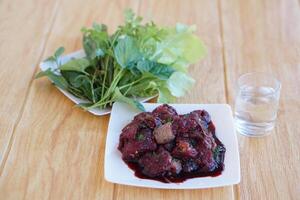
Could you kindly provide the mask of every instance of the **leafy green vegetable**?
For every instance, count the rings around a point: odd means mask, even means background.
[[[36,78],[46,76],[56,85],[60,88],[68,91],[78,97],[89,101],[89,102],[78,105],[85,109],[96,108],[105,108],[112,105],[116,101],[124,102],[140,110],[144,110],[143,105],[137,101],[137,97],[149,97],[154,95],[158,95],[158,101],[165,103],[173,101],[178,97],[184,96],[192,87],[194,81],[187,73],[189,65],[196,62],[205,55],[205,49],[203,44],[199,38],[194,34],[195,30],[195,26],[189,26],[182,24],[177,24],[176,27],[170,28],[159,27],[153,22],[142,24],[142,18],[136,15],[130,10],[125,10],[125,24],[120,26],[112,35],[108,34],[106,25],[93,23],[92,28],[82,28],[83,37],[82,42],[86,57],[82,58],[73,59],[62,65],[59,58],[64,51],[63,47],[58,48],[53,55],[46,60],[47,61],[56,63],[57,69],[48,70],[38,73]]]
[[[83,47],[88,59],[92,60],[99,57],[104,56],[107,50],[109,44],[108,43],[109,35],[108,37],[107,29],[106,25],[101,25],[93,23],[93,29],[90,29],[82,28],[83,36]]]
[[[113,99],[116,101],[118,101],[126,103],[132,106],[137,108],[142,111],[145,111],[145,109],[143,105],[139,102],[138,101],[131,98],[129,98],[123,95],[120,91],[118,87],[116,87],[114,93]]]
[[[39,78],[45,76],[46,76],[58,87],[62,89],[66,89],[68,88],[68,84],[66,80],[63,77],[56,74],[49,69],[48,70],[39,72],[40,73],[36,74],[35,78]]]
[[[175,101],[175,96],[172,95],[170,91],[167,87],[159,87],[158,90],[159,94],[158,98],[158,102],[165,103],[167,103],[171,101],[171,102],[174,101]]]
[[[171,76],[167,81],[168,88],[172,95],[176,97],[179,97],[184,96],[185,93],[189,91],[194,83],[194,80],[183,72],[176,72],[171,75]]]
[[[57,58],[61,56],[65,50],[64,47],[60,47],[55,51],[54,56],[56,58]]]
[[[189,29],[185,29],[181,28],[180,31],[173,30],[169,30],[168,34],[157,44],[156,50],[150,59],[155,60],[160,63],[171,65],[176,69],[182,71],[186,71],[189,64],[194,63],[205,54],[205,50],[204,46],[200,40]]]
[[[64,47],[59,47],[55,52],[53,56],[48,57],[45,61],[46,62],[51,62],[55,63],[57,67],[60,66],[60,62],[59,58],[63,53],[65,51]]]
[[[143,60],[138,62],[136,67],[137,67],[138,70],[143,73],[148,72],[161,79],[166,80],[168,79],[175,70],[171,67],[158,63],[146,60]]]
[[[81,59],[73,59],[66,63],[60,66],[59,69],[62,71],[75,71],[79,72],[86,73],[85,70],[89,65],[90,65],[88,60],[84,58],[79,58]]]
[[[114,51],[115,57],[117,61],[122,68],[126,68],[130,69],[133,65],[134,63],[138,61],[141,57],[136,39],[133,38],[129,36],[125,36],[121,38],[120,38],[118,42],[118,43],[114,49]]]
[[[141,141],[145,139],[145,135],[141,133],[137,133],[135,136],[136,140]]]

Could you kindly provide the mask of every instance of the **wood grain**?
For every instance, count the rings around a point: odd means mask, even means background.
[[[0,86],[2,94],[0,101],[0,182],[0,199],[184,199],[299,199],[300,193],[299,181],[300,177],[300,127],[299,123],[300,103],[300,4],[298,0],[259,0],[243,1],[233,0],[221,1],[189,0],[185,1],[175,0],[154,1],[120,0],[83,1],[79,0],[43,0],[39,1],[29,0],[25,3],[17,0],[0,0]],[[83,26],[89,26],[95,21],[109,24],[110,33],[123,21],[123,9],[130,7],[148,20],[152,19],[160,25],[172,26],[177,22],[198,25],[197,33],[204,41],[208,49],[208,53],[205,59],[189,69],[196,81],[195,89],[184,98],[177,100],[182,103],[234,103],[236,80],[243,73],[253,71],[264,71],[274,74],[283,84],[277,125],[272,134],[266,138],[255,139],[239,136],[242,179],[240,185],[204,190],[164,190],[140,188],[112,184],[105,181],[103,175],[104,149],[109,116],[103,117],[96,117],[77,108],[45,79],[33,81],[33,76],[37,68],[37,64],[62,44],[68,53],[81,48],[81,34],[79,30]]]
[[[282,87],[280,107],[276,128],[270,136],[258,139],[252,139],[239,135],[241,161],[242,181],[240,185],[235,188],[241,199],[299,199],[300,193],[300,188],[298,183],[300,179],[300,136],[299,132],[300,128],[299,124],[300,104],[300,55],[299,47],[300,45],[300,8],[297,1],[283,1],[279,0],[267,1],[242,1],[231,0],[226,2],[221,1],[222,21],[224,40],[224,48],[228,94],[230,104],[234,105],[235,87],[238,76],[245,72],[258,71],[267,72],[276,76],[282,83]]]
[[[19,123],[15,130],[12,146],[0,180],[0,198],[11,199],[105,199],[113,199],[114,185],[103,180],[103,162],[105,139],[108,121],[108,116],[99,118],[74,107],[74,104],[63,95],[46,79],[34,81],[30,89],[24,109]],[[135,1],[123,1],[121,5],[116,1],[85,1],[83,5],[81,1],[69,1],[63,0],[60,5],[46,48],[43,58],[51,55],[56,48],[61,45],[65,46],[68,52],[74,51],[80,48],[81,38],[80,27],[85,26],[91,26],[93,20],[110,24],[114,28],[123,21],[123,10],[128,6],[138,9]],[[102,8],[100,13],[98,8]]]
[[[0,2],[0,53],[1,56],[0,63],[1,68],[0,79],[1,90],[0,105],[0,176],[10,148],[10,144],[15,126],[18,122],[22,113],[24,103],[28,94],[29,89],[36,65],[41,56],[53,21],[55,16],[58,5],[58,1],[48,1],[44,0],[40,1],[29,1],[19,10],[20,4],[15,1],[4,0]]]

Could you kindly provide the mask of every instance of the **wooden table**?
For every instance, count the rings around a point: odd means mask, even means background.
[[[283,199],[300,199],[300,48],[300,2],[296,0],[251,0],[247,1],[229,0],[157,0],[147,1],[85,0],[30,0],[26,1],[8,0],[0,0],[0,92],[0,199],[167,199]],[[38,70],[38,64],[62,44],[69,53],[81,48],[81,26],[91,26],[93,21],[109,24],[109,30],[113,31],[123,20],[122,11],[128,6],[148,20],[152,19],[159,24],[172,26],[177,22],[197,25],[198,29],[197,33],[205,42],[209,52],[206,58],[192,67],[190,71],[197,81],[194,92],[177,101],[181,103],[228,103],[233,106],[237,78],[245,72],[262,71],[272,73],[280,79],[283,85],[282,89],[278,121],[275,129],[271,135],[260,139],[254,139],[238,135],[241,163],[242,182],[237,185],[213,189],[195,190],[170,190],[148,189],[113,184],[105,181],[103,175],[103,162],[106,134],[109,116],[101,117],[94,116],[77,108],[46,79],[34,80],[34,76]]]

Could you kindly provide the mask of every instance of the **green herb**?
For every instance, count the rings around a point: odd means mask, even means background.
[[[59,47],[55,52],[53,56],[48,57],[45,61],[46,62],[55,62],[58,68],[60,66],[59,59],[59,58],[63,53],[65,51],[64,47]]]
[[[167,123],[173,122],[173,121],[172,117],[168,117],[166,120],[166,124]]]
[[[105,108],[112,105],[116,101],[124,102],[140,110],[144,110],[144,106],[135,99],[138,97],[149,97],[158,94],[158,101],[165,103],[174,101],[176,97],[184,96],[191,88],[194,81],[187,73],[189,65],[199,60],[205,53],[204,45],[194,33],[196,27],[178,24],[173,28],[166,28],[157,26],[154,22],[142,24],[142,18],[134,14],[131,10],[125,11],[125,24],[121,26],[111,35],[108,34],[106,25],[94,24],[92,28],[82,28],[83,38],[82,43],[86,56],[83,58],[73,59],[66,63],[61,65],[59,58],[64,51],[63,47],[58,48],[53,56],[49,57],[46,61],[56,63],[57,70],[48,70],[37,74],[36,78],[47,76],[54,84],[78,97],[89,101],[91,103],[79,104],[83,109],[97,108]]]
[[[225,152],[225,150],[223,146],[218,145],[213,151],[213,155],[214,159],[217,163],[221,163],[222,160],[219,159],[223,159],[224,158],[220,157],[221,154]]]
[[[135,140],[141,141],[145,139],[145,136],[141,133],[137,133],[135,138],[137,139]]]

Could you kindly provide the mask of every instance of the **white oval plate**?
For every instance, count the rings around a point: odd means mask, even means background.
[[[113,106],[108,128],[105,153],[105,167],[104,169],[105,179],[110,182],[134,186],[168,189],[195,189],[217,187],[236,184],[240,183],[240,164],[238,147],[237,136],[234,127],[232,112],[230,106],[226,104],[169,104],[176,109],[179,114],[184,114],[199,109],[204,109],[209,113],[216,128],[216,135],[225,146],[226,150],[224,163],[225,167],[221,175],[214,177],[205,177],[189,179],[181,183],[164,183],[152,180],[145,179],[141,179],[135,176],[133,171],[125,164],[121,157],[121,154],[118,149],[119,138],[122,128],[129,123],[138,112],[127,105],[122,103],[116,102]],[[147,111],[151,111],[159,105],[158,103],[142,103]]]
[[[85,57],[85,54],[83,50],[80,50],[60,57],[59,62],[62,64],[64,64],[73,58],[81,58]],[[89,101],[81,99],[75,96],[69,92],[60,88],[57,87],[60,91],[72,101],[77,104],[84,103],[88,103]],[[95,108],[87,110],[91,113],[98,116],[105,115],[111,113],[111,108],[102,109],[96,108]],[[50,69],[54,69],[58,67],[57,66],[54,62],[46,61],[48,62],[43,62],[39,65],[41,70],[44,71],[50,68]],[[153,97],[141,98],[137,98],[137,100],[141,102],[145,102],[155,97],[156,96],[151,96]]]

